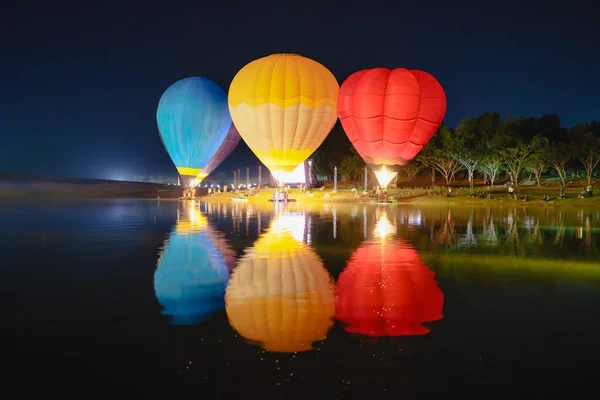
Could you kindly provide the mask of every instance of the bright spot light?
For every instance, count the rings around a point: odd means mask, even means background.
[[[292,237],[299,242],[303,242],[304,238],[305,222],[305,216],[302,214],[296,214],[291,213],[287,214],[279,214],[273,222],[270,228],[272,232],[279,234],[286,233],[291,234]]]
[[[190,203],[189,210],[188,208],[190,222],[192,226],[194,226],[196,222],[195,203],[196,202],[192,200]]]
[[[306,178],[304,162],[296,167],[292,172],[288,172],[279,170],[272,170],[273,177],[281,184],[290,183],[299,183],[306,184]]]
[[[385,239],[386,236],[395,234],[396,230],[395,226],[391,224],[386,215],[382,215],[377,222],[373,233],[376,238]]]
[[[201,182],[201,181],[196,178],[192,180],[189,185],[190,188],[194,188],[198,186]]]
[[[385,166],[384,165],[380,171],[376,171],[374,172],[380,185],[382,188],[386,188],[393,178],[396,176],[397,172],[392,172],[387,170]]]

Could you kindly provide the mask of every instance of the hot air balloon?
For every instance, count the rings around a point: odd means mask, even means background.
[[[209,175],[231,154],[238,144],[241,138],[233,122],[224,140],[219,148],[213,157],[205,167],[204,166],[203,173]]]
[[[284,183],[287,177],[319,147],[333,127],[337,119],[336,104],[339,86],[333,74],[318,62],[296,54],[274,54],[251,62],[242,68],[235,76],[230,86],[228,98],[229,107],[233,121],[243,139],[259,159],[271,172],[276,180]]]
[[[395,175],[396,166],[406,165],[426,145],[437,130],[443,119],[446,109],[446,96],[442,87],[436,79],[428,73],[417,70],[377,68],[358,71],[347,78],[340,88],[337,102],[338,114],[344,130],[357,152],[375,172],[380,183],[384,188]]]
[[[199,77],[191,77],[177,81],[164,92],[159,101],[157,112],[157,120],[159,132],[164,146],[176,167],[185,186],[194,187],[204,179],[207,175],[204,169],[214,156],[226,137],[231,127],[232,121],[228,110],[226,93],[215,83],[205,78]]]
[[[163,309],[163,314],[170,316],[172,325],[190,325],[200,323],[214,313],[223,309],[225,290],[229,277],[230,271],[227,264],[227,259],[232,257],[231,250],[224,248],[223,242],[215,241],[205,216],[200,213],[195,202],[191,202],[181,215],[174,230],[166,242],[158,262],[154,278],[154,285],[156,297]]]
[[[402,240],[385,238],[390,229],[382,226],[388,221],[383,221],[377,225],[375,233],[381,236],[380,240],[376,239],[364,242],[353,254],[346,267],[338,277],[336,300],[336,319],[343,323],[347,332],[373,337],[391,336],[422,335],[431,331],[422,324],[442,319],[443,295],[436,282],[434,273],[425,265],[414,248]]]
[[[304,219],[303,215],[291,216],[287,215],[276,219],[270,227],[241,259],[233,273],[226,291],[226,310],[231,326],[243,337],[251,343],[255,343],[272,352],[294,352],[311,350],[314,342],[325,339],[329,330],[333,324],[334,308],[334,296],[332,279],[316,252],[293,236],[302,237],[302,232],[294,233],[294,227],[304,227]]]

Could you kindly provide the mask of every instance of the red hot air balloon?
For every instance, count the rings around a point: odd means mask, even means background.
[[[359,71],[353,74],[341,85],[337,102],[338,114],[346,134],[357,151],[367,164],[376,171],[397,165],[406,165],[426,145],[437,130],[443,119],[446,109],[446,95],[438,81],[428,73],[418,70],[376,68]],[[385,182],[379,182],[385,186],[389,181]]]
[[[336,319],[343,323],[347,332],[374,337],[391,336],[422,335],[431,331],[423,323],[442,319],[442,313],[444,297],[435,279],[434,274],[423,262],[414,248],[398,239],[383,244],[371,241],[360,246],[352,256],[347,266],[338,278],[336,298]]]

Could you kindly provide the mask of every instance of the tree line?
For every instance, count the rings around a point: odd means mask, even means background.
[[[400,174],[409,179],[426,175],[430,176],[434,185],[436,176],[441,176],[447,185],[459,178],[467,178],[472,190],[475,177],[481,177],[493,186],[503,172],[516,187],[525,178],[534,179],[539,187],[544,176],[556,176],[564,187],[570,176],[586,177],[587,185],[593,185],[593,179],[600,162],[600,121],[580,122],[569,128],[562,128],[558,114],[549,114],[539,117],[507,117],[503,119],[499,112],[488,112],[480,116],[463,118],[455,129],[442,124],[431,140],[409,164],[400,168]],[[365,163],[352,146],[338,122],[323,144],[312,156],[319,173],[327,178],[333,176],[333,168],[337,165],[339,181],[360,181]]]

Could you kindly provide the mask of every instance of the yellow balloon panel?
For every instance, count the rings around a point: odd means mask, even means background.
[[[336,79],[330,71],[318,62],[295,54],[275,54],[251,62],[239,71],[231,83],[228,101],[233,121],[241,136],[256,155],[274,174],[291,172],[317,149],[332,129],[337,119],[336,103],[339,86]]]
[[[252,342],[258,343],[265,349],[275,352],[293,352],[311,350],[313,342],[324,339],[332,325],[335,311],[334,291],[331,277],[325,269],[321,260],[314,251],[305,245],[298,242],[289,234],[280,235],[269,231],[258,240],[253,250],[243,257],[231,277],[225,295],[226,310],[231,326],[242,336]],[[271,252],[273,243],[282,245],[276,252]]]

